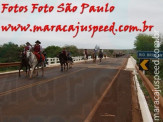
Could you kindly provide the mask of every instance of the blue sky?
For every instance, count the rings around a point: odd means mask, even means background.
[[[12,5],[17,3],[20,5],[28,5],[29,9],[28,13],[17,13],[19,14],[11,13],[0,13],[0,26],[10,24],[8,23],[15,24],[23,24],[25,25],[30,23],[32,25],[36,24],[41,25],[49,24],[49,25],[53,24],[57,25],[58,24],[67,24],[67,25],[80,23],[86,25],[92,24],[97,25],[110,25],[114,20],[117,25],[124,24],[122,25],[131,24],[141,26],[143,21],[146,20],[148,24],[155,26],[153,30],[150,34],[154,33],[154,29],[160,31],[160,33],[163,33],[163,11],[162,7],[163,5],[163,1],[161,0],[120,0],[68,0],[70,1],[64,0],[23,0],[13,0],[15,1],[7,0],[0,0],[0,4],[4,3],[8,3]],[[79,32],[78,36],[75,38],[73,38],[74,32],[72,33],[68,32],[64,33],[60,32],[39,32],[35,33],[27,32],[0,32],[0,45],[11,41],[18,44],[23,44],[28,41],[32,44],[37,40],[41,40],[43,48],[50,45],[54,45],[63,46],[67,44],[70,45],[75,45],[80,48],[94,48],[97,43],[101,48],[110,49],[130,49],[134,47],[134,42],[135,38],[138,33],[134,32],[135,33],[122,32],[115,35],[111,33],[107,32],[106,33],[102,32],[96,33],[92,39],[91,37],[91,33],[86,32],[82,33]],[[42,13],[30,13],[31,3],[38,3],[41,5],[47,4],[57,6],[61,3],[66,3],[70,2],[78,6],[77,12],[73,13],[57,13],[54,9],[54,12],[46,14]],[[80,5],[83,3],[88,3],[91,5],[99,5],[104,6],[108,1],[110,5],[116,6],[114,12],[110,13],[93,13],[91,14],[86,11],[82,15],[78,13],[80,12]],[[0,7],[0,11],[3,9]]]

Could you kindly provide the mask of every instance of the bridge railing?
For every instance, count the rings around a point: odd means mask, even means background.
[[[58,64],[59,62],[59,58],[55,57],[53,58],[47,58],[48,65],[54,64]],[[84,56],[75,56],[77,57],[72,57],[72,58],[74,62],[78,62],[84,60]],[[91,56],[88,56],[88,60],[91,60]]]
[[[20,62],[13,62],[11,63],[0,63],[0,68],[6,67],[19,66],[20,64]]]
[[[19,66],[21,63],[19,62],[12,62],[10,63],[0,63],[0,68],[7,67]],[[55,64],[59,64],[59,58],[55,57],[53,58],[47,58],[48,65]],[[74,62],[84,61],[82,60],[84,60],[84,56],[78,56],[76,57],[72,57]],[[91,56],[90,57],[89,55],[88,60],[91,60]],[[98,58],[98,57],[97,56],[97,58]]]

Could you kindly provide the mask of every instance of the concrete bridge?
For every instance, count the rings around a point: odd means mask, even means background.
[[[140,122],[144,120],[143,115],[140,110],[137,93],[135,90],[135,86],[133,80],[132,72],[124,70],[126,68],[126,64],[131,65],[127,63],[128,57],[127,55],[117,58],[107,58],[102,60],[100,63],[98,59],[96,63],[92,62],[90,56],[88,61],[85,64],[82,60],[83,57],[74,58],[75,62],[72,69],[67,70],[69,71],[60,72],[60,68],[59,65],[56,65],[58,59],[48,59],[49,63],[51,66],[45,69],[45,76],[41,78],[41,75],[37,77],[35,76],[31,79],[25,76],[24,72],[20,78],[17,73],[0,74],[0,121],[5,122],[72,122],[123,122],[121,121],[129,122],[133,121],[136,122]]]

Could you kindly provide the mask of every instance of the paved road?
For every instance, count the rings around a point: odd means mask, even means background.
[[[113,84],[111,88],[106,95],[95,113],[91,121],[92,122],[132,122],[132,101],[131,82],[132,77],[131,72],[122,70],[117,78]],[[140,122],[142,121],[138,121],[136,122]]]
[[[82,122],[86,118],[97,101],[118,70],[117,69],[122,65],[126,58],[110,58],[105,60],[101,63],[92,64],[92,62],[86,63],[74,64],[73,68],[68,71],[60,72],[60,67],[55,67],[47,69],[46,68],[45,75],[43,78],[41,76],[30,79],[25,77],[23,74],[20,79],[17,74],[13,74],[0,76],[0,120],[3,122],[35,122],[46,122],[44,121],[53,122]]]

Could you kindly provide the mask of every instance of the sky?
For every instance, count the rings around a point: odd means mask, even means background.
[[[113,22],[116,22],[117,25],[123,24],[124,25],[137,25],[138,27],[142,26],[142,23],[145,19],[149,25],[154,25],[153,31],[149,32],[144,32],[148,34],[153,34],[155,29],[156,30],[163,34],[163,7],[162,9],[163,4],[163,0],[104,0],[68,0],[70,1],[64,0],[28,0],[1,0],[0,3],[0,11],[2,11],[2,6],[1,4],[6,3],[10,5],[16,5],[14,4],[23,5],[27,5],[29,10],[25,13],[12,13],[14,12],[8,13],[9,12],[0,13],[0,26],[5,25],[11,24],[15,25],[20,24],[24,25],[28,24],[35,25],[59,25],[57,24],[64,25],[68,25],[72,24],[76,25],[79,22],[84,25],[109,25]],[[118,33],[114,35],[110,32],[99,32],[95,33],[94,38],[90,38],[92,33],[88,32],[80,32],[76,38],[72,38],[75,32],[35,32],[37,33],[29,32],[2,32],[0,29],[0,45],[3,45],[4,43],[11,42],[21,45],[26,43],[27,41],[34,45],[36,40],[40,40],[44,48],[51,45],[61,46],[68,45],[74,45],[80,48],[94,48],[96,44],[102,49],[130,49],[134,48],[134,44],[135,38],[138,33],[136,32],[128,33],[130,32],[124,32]],[[56,12],[56,8],[54,8],[54,12],[50,13],[38,13],[36,12],[32,14],[30,13],[31,9],[31,3],[39,3],[39,5],[46,5],[44,4],[52,5],[56,7],[62,3],[71,3],[74,5],[78,6],[78,10],[74,13],[63,13],[65,12],[60,13]],[[80,14],[81,8],[81,3],[87,3],[91,5],[99,6],[105,6],[106,3],[109,3],[110,6],[113,5],[115,6],[115,10],[111,13],[89,13],[87,8],[83,14]]]

